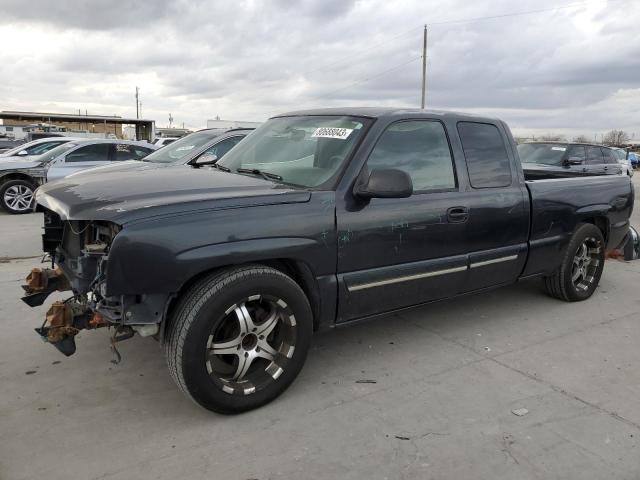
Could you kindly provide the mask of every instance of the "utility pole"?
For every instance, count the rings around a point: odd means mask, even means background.
[[[135,88],[136,92],[135,94],[136,106],[136,118],[139,119],[139,88],[136,86]]]
[[[422,60],[423,58],[422,67],[422,91],[421,108],[424,109],[426,104],[426,81],[427,59],[427,26],[425,23],[424,27],[423,40],[423,53]]]

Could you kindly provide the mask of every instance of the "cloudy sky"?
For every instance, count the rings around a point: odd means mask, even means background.
[[[262,120],[278,112],[317,106],[366,105],[419,106],[423,23],[429,25],[428,77],[428,107],[491,114],[508,120],[516,134],[555,132],[593,135],[616,127],[640,138],[640,2],[636,0],[581,1],[553,0],[427,0],[156,0],[152,1],[56,0],[0,0],[0,66],[0,110],[83,112],[135,116],[134,86],[141,88],[142,115],[165,127],[170,112],[176,124],[199,129],[217,115],[230,120]]]

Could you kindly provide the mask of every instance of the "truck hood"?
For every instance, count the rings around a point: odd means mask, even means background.
[[[161,165],[137,160],[127,160],[129,161],[115,162],[107,163],[107,164],[79,171],[68,176],[69,177],[77,177],[89,175],[101,175],[106,172],[110,173],[117,172],[127,172],[136,170],[150,170]],[[168,166],[169,164],[164,165]]]
[[[4,157],[0,158],[0,170],[14,170],[32,168],[38,167],[42,165],[42,162],[36,160],[35,157],[23,156],[19,157]]]
[[[246,207],[270,204],[307,202],[311,193],[251,176],[223,172],[212,169],[196,169],[189,166],[178,165],[152,168],[144,171],[110,171],[106,168],[99,174],[72,175],[63,179],[45,184],[36,191],[36,202],[41,206],[52,210],[65,220],[101,220],[112,221],[121,225],[134,221],[158,216],[214,209]]]

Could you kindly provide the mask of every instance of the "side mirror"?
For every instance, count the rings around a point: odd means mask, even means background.
[[[22,150],[17,153],[18,156],[24,156],[28,155],[28,154],[27,150]]]
[[[366,169],[356,183],[354,190],[354,195],[363,199],[378,198],[406,198],[411,196],[413,192],[413,187],[411,177],[405,172],[398,169],[373,169],[368,174]]]
[[[583,163],[583,159],[580,157],[569,157],[565,162],[566,165],[580,165]]]
[[[197,166],[202,166],[215,164],[218,160],[218,156],[213,154],[204,154],[195,160],[194,164]]]

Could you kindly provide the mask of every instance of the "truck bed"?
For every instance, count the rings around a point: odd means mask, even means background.
[[[530,249],[528,261],[523,276],[525,277],[549,272],[559,264],[559,257],[564,250],[577,223],[584,222],[597,224],[602,223],[606,232],[607,249],[617,248],[624,239],[629,229],[629,221],[634,201],[633,187],[629,177],[622,175],[525,180],[531,207],[531,220],[529,245]]]

